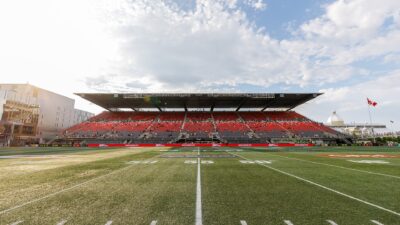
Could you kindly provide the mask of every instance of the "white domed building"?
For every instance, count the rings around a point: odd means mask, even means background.
[[[328,119],[325,125],[330,127],[341,132],[360,137],[369,136],[373,135],[373,129],[376,128],[385,128],[387,127],[383,124],[379,124],[361,123],[352,123],[346,124],[342,118],[334,111]]]
[[[327,124],[335,126],[342,126],[344,125],[344,121],[341,117],[340,118],[336,112],[335,110],[329,118],[328,117]]]

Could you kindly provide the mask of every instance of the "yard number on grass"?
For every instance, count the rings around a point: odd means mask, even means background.
[[[273,162],[269,160],[240,160],[240,163],[247,164],[270,164]]]
[[[188,164],[197,164],[197,160],[187,160],[183,163]],[[215,161],[207,160],[203,160],[202,159],[201,164],[213,164],[214,162]]]
[[[389,162],[382,160],[348,160],[348,161],[356,163],[374,164],[388,164]]]

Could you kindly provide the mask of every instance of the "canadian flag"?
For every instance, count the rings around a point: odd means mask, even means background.
[[[377,102],[370,100],[372,99],[367,98],[367,100],[368,104],[374,106],[374,107],[377,106]]]

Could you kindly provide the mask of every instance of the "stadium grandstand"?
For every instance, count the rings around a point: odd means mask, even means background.
[[[283,143],[350,143],[351,139],[346,135],[297,113],[293,109],[302,104],[321,95],[321,93],[226,93],[222,94],[208,93],[176,93],[164,94],[150,93],[146,94],[118,93],[106,94],[78,93],[79,96],[107,110],[82,123],[73,126],[65,130],[63,134],[55,143],[61,143],[78,145],[109,144],[162,144],[185,143],[219,143],[223,144],[236,143],[244,144]]]

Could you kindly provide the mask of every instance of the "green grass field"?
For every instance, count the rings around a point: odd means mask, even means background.
[[[364,225],[369,224],[400,225],[400,148],[339,148],[339,147],[314,148],[140,148],[100,149],[74,148],[0,149],[0,224],[48,224],[59,225],[79,224],[90,225],[132,224],[161,225],[165,224],[244,225],[324,225]]]

